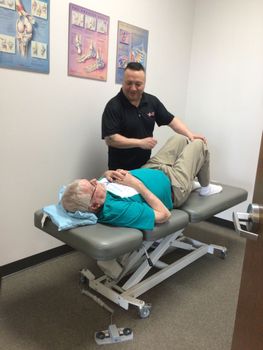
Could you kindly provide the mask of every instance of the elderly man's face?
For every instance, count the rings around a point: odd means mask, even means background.
[[[90,195],[91,197],[90,206],[91,204],[91,206],[95,204],[100,206],[103,205],[104,202],[106,197],[106,191],[105,186],[97,181],[97,179],[87,180],[82,178],[81,183],[82,192]]]
[[[123,82],[122,89],[123,92],[126,97],[133,105],[138,106],[140,102],[142,94],[144,90],[145,84],[145,72],[141,70],[142,71],[135,71],[130,69],[126,69],[124,73],[124,78]]]

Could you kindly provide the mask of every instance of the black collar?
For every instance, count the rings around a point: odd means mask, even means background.
[[[123,104],[124,104],[128,107],[139,108],[143,106],[148,104],[147,94],[144,92],[143,91],[142,97],[140,103],[138,107],[136,107],[132,104],[130,102],[124,94],[122,90],[122,88],[121,87],[119,94],[121,100]]]

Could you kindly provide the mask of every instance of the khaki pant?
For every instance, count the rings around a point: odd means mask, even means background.
[[[150,159],[143,167],[162,170],[171,180],[174,202],[174,207],[178,207],[182,205],[191,193],[193,181],[196,176],[202,187],[203,186],[207,186],[210,182],[209,161],[209,152],[206,144],[202,140],[196,139],[192,142],[182,135],[176,134],[170,138],[155,156],[151,157]]]

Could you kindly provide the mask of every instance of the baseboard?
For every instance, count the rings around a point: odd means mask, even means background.
[[[67,245],[64,245],[57,247],[40,253],[11,263],[4,265],[0,267],[0,276],[1,278],[5,276],[33,266],[59,256],[67,253],[73,251],[73,250],[74,249]]]
[[[1,278],[8,275],[33,266],[64,254],[73,251],[72,247],[65,245],[63,245],[58,247],[23,259],[4,265],[0,267],[0,284],[1,282]],[[232,229],[234,228],[233,222],[217,217],[213,217],[207,220],[207,221],[220,226]]]

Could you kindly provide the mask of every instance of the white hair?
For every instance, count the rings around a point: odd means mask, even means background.
[[[90,211],[91,194],[89,194],[85,192],[83,192],[82,180],[81,179],[77,179],[68,185],[62,197],[61,202],[62,205],[64,209],[71,212],[80,211]]]

